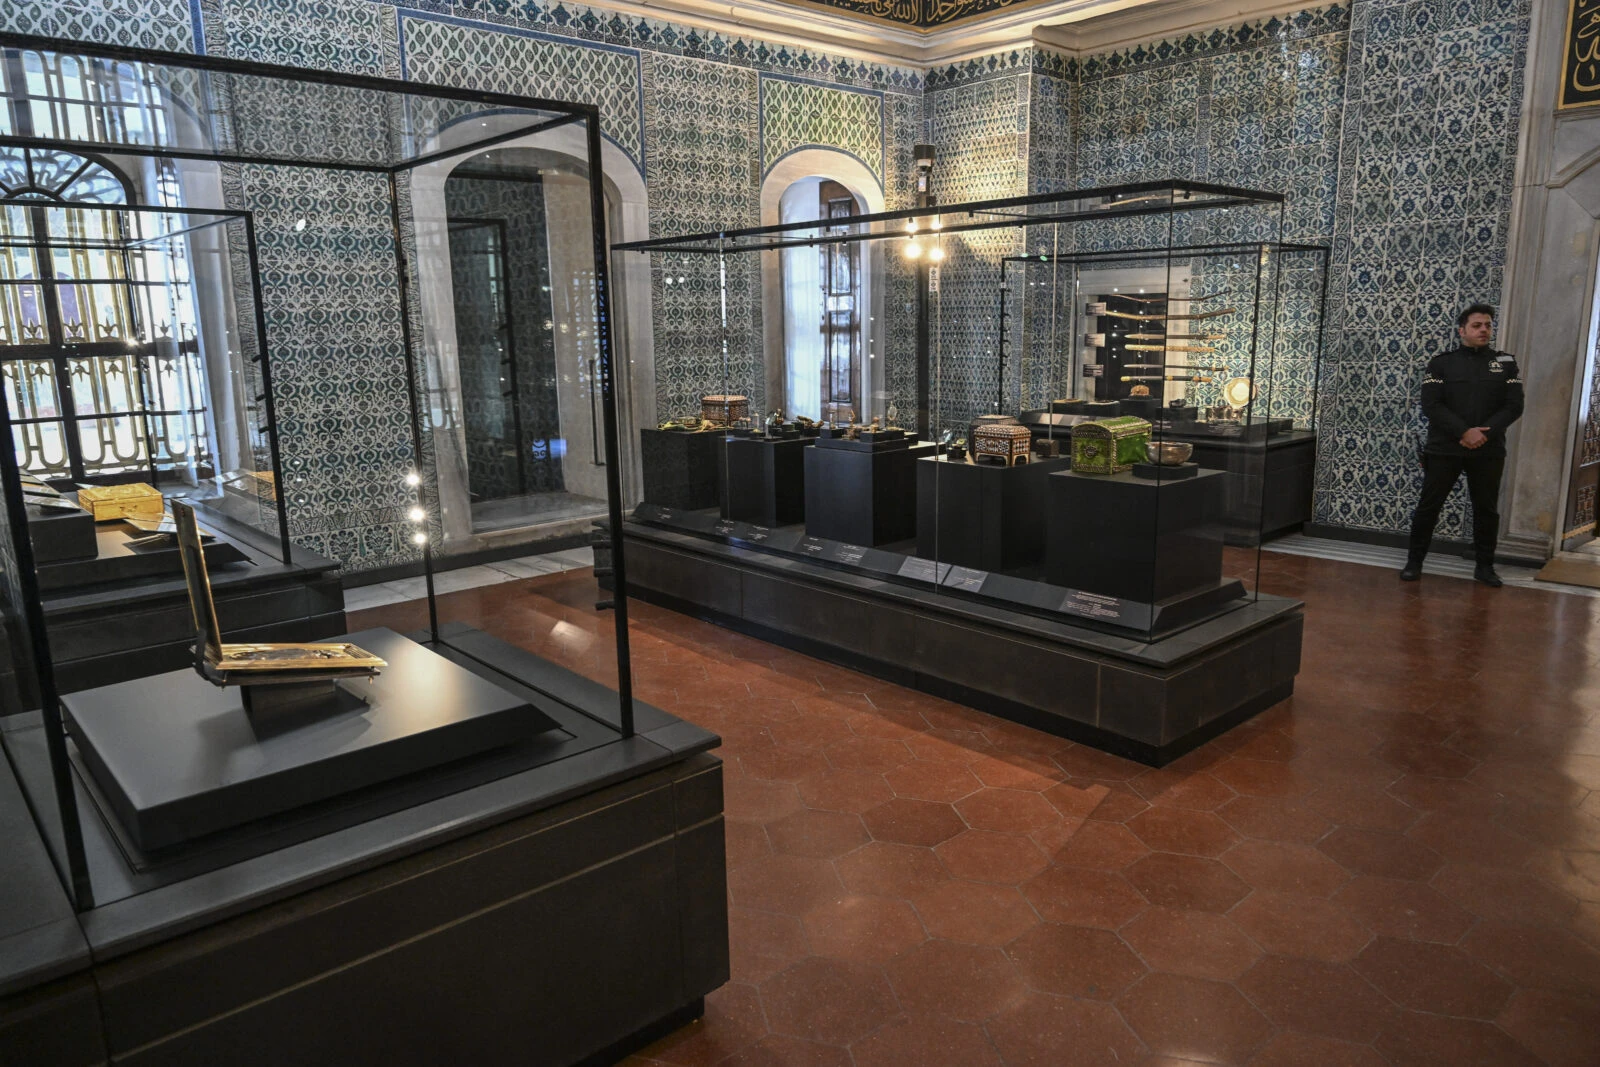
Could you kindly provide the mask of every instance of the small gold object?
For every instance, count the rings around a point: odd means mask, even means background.
[[[97,523],[133,518],[160,520],[166,511],[166,502],[159,490],[143,482],[122,485],[81,487],[78,491],[79,504],[91,513]]]
[[[1147,397],[1151,395],[1148,385],[1138,384],[1130,387],[1130,397]]]

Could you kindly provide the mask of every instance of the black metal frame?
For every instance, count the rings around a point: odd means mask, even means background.
[[[867,227],[866,232],[730,245],[744,238],[765,238],[819,227],[814,220],[618,243],[612,246],[614,251],[657,251],[696,254],[739,253],[826,244],[904,238],[909,233],[870,229],[874,224],[940,217],[942,234],[1092,220],[1099,220],[1287,202],[1283,194],[1191,181],[1164,180],[895,210],[830,220],[837,227]],[[1115,206],[1089,211],[1058,212],[1034,215],[1008,212],[1004,209],[1076,203],[1089,200],[1164,192],[1171,192],[1174,201],[1161,207]],[[1198,200],[1178,199],[1200,192],[1219,199]],[[982,221],[953,222],[949,220],[962,215]]]
[[[942,205],[934,204],[826,221],[850,232],[828,236],[818,232],[788,237],[798,231],[818,231],[825,220],[808,220],[739,229],[616,243],[612,251],[716,255],[723,265],[729,255],[840,243],[926,239],[973,231],[1083,224],[1138,217],[1166,217],[1165,243],[1155,246],[999,256],[1001,346],[995,410],[1006,407],[1005,358],[1008,266],[1020,262],[1165,263],[1169,276],[1175,262],[1193,256],[1270,251],[1319,253],[1325,266],[1329,256],[1328,247],[1282,241],[1288,197],[1278,193],[1193,181],[1172,179]],[[1270,238],[1223,240],[1201,244],[1174,244],[1179,213],[1223,211],[1239,207],[1264,209],[1260,225],[1271,230]],[[1248,343],[1252,376],[1264,338],[1261,307],[1264,264],[1257,258],[1251,305],[1255,310]],[[929,329],[930,316],[925,309],[927,257],[918,257],[919,334]],[[930,380],[927,346],[919,345],[918,383],[920,408],[927,402],[923,391]],[[915,232],[890,224],[937,217],[939,228],[919,227]],[[780,552],[764,536],[749,541],[749,547],[759,552]],[[1259,590],[1260,548],[1256,551],[1251,600]],[[932,431],[925,409],[918,412],[919,433]],[[1320,375],[1322,325],[1319,319],[1316,374]],[[970,595],[957,587],[940,586],[942,591],[960,598]],[[744,540],[744,534],[713,532],[706,535]],[[873,571],[873,577],[897,582],[901,576]],[[1063,330],[1068,337],[1076,334],[1070,315]],[[1101,201],[1086,207],[1061,209],[1090,201]],[[1276,331],[1275,313],[1266,329]],[[1060,336],[1064,327],[1052,322],[1052,328]],[[1030,613],[1034,608],[1018,604],[1016,609]],[[724,373],[724,393],[732,389]],[[1326,284],[1321,289],[1325,315]],[[1075,382],[1078,367],[1070,368]]]
[[[127,204],[74,204],[56,201],[47,206],[74,206],[113,212],[198,216],[215,220],[160,236],[166,238],[182,236],[215,226],[225,226],[232,222],[240,222],[245,229],[246,254],[251,266],[253,326],[257,336],[258,354],[252,359],[261,369],[263,395],[249,400],[264,403],[266,431],[273,472],[281,480],[281,457],[271,385],[271,372],[257,258],[253,214],[232,209],[202,209],[161,207]],[[279,484],[275,503],[278,526],[279,558],[285,563],[292,563],[292,542],[289,536],[285,496]],[[146,241],[80,242],[68,245],[42,236],[38,241],[28,243],[30,247],[75,247],[117,250],[133,247]],[[8,409],[0,411],[0,431],[8,431],[12,425],[35,420],[12,420]],[[18,204],[36,205],[38,201],[0,198],[0,207]],[[65,415],[61,421],[67,425],[87,418]],[[39,283],[48,288],[63,284],[46,278]],[[151,484],[157,484],[152,457],[150,473]],[[8,139],[0,135],[0,145],[10,144]],[[70,284],[85,284],[84,280],[76,280]],[[146,411],[142,415],[160,414]]]
[[[34,35],[0,34],[0,51],[31,50],[189,70],[205,75],[231,75],[351,88],[403,97],[455,100],[490,108],[553,113],[551,118],[450,149],[386,163],[343,162],[230,151],[11,135],[0,137],[0,145],[65,150],[80,154],[109,151],[122,155],[232,163],[271,164],[302,168],[384,174],[389,191],[415,471],[424,456],[417,361],[411,330],[410,286],[413,275],[406,251],[397,182],[401,174],[427,164],[478,153],[499,144],[574,123],[585,123],[597,310],[596,324],[613,562],[620,729],[625,737],[635,733],[627,620],[627,593],[623,546],[619,534],[623,519],[611,302],[598,106],[251,62],[112,45],[67,42]],[[66,853],[61,874],[79,911],[94,906],[55,679],[15,451],[0,447],[0,490],[5,494],[23,605]],[[245,220],[258,334],[262,344],[263,381],[276,469],[278,465],[275,413],[272,404],[254,220],[250,212],[200,211],[196,213],[240,215]],[[432,639],[439,640],[432,546],[424,542],[423,557]],[[280,524],[287,531],[285,494],[280,486],[278,501]],[[0,404],[0,434],[10,437],[9,416]]]

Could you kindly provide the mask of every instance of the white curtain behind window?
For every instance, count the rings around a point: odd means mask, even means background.
[[[784,334],[786,414],[791,419],[798,416],[821,420],[822,306],[819,251],[815,247],[786,248],[780,252],[784,299]],[[780,219],[785,223],[816,219],[819,211],[819,178],[805,178],[796,182],[785,191],[780,201]],[[817,231],[800,231],[790,236],[811,236]]]

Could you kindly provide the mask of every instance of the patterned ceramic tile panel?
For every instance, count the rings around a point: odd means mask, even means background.
[[[263,304],[266,318],[291,538],[354,569],[394,563],[414,556],[402,510],[410,503],[401,479],[413,463],[392,229],[385,178],[379,175],[255,165],[225,168],[224,189],[230,203],[255,213]]]
[[[886,361],[884,370],[885,408],[892,403],[901,426],[914,426],[917,403],[916,342],[916,272],[892,242],[884,248],[885,275],[884,320],[877,335],[876,357]],[[914,205],[914,185],[915,170],[913,148],[924,139],[922,100],[900,94],[888,94],[884,101],[886,136],[889,153],[887,161],[886,206],[892,210]]]
[[[757,75],[728,65],[674,56],[649,55],[645,68],[645,105],[651,163],[651,234],[661,236],[749,226],[758,223],[760,170]],[[759,260],[755,255],[727,256],[728,349],[724,357],[718,258],[711,256],[674,256],[653,252],[652,263],[657,412],[664,417],[698,412],[701,395],[728,391],[750,397],[752,411],[760,410],[764,389]]]
[[[884,137],[882,93],[839,89],[785,77],[763,75],[760,81],[760,104],[762,147],[762,169],[764,174],[786,154],[808,146],[834,147],[849,153],[862,162],[882,184],[884,177]]]
[[[1000,383],[999,331],[1001,258],[1021,250],[1022,232],[1011,228],[952,235],[944,240],[947,258],[942,266],[933,338],[935,429],[966,426],[976,415],[994,411],[1001,406],[1000,396],[1013,397],[1016,360],[1011,361],[1007,383]],[[980,80],[965,81],[928,94],[926,107],[932,143],[941,147],[933,187],[941,203],[947,204],[1023,194],[1027,189],[1029,76],[1026,72]]]
[[[206,20],[207,53],[249,60],[357,74],[398,76],[395,9],[391,6],[371,3],[366,0],[213,0],[217,13]]]
[[[753,38],[727,35],[661,20],[594,9],[572,3],[550,3],[539,0],[469,0],[453,4],[430,0],[413,0],[404,7],[432,10],[503,26],[537,30],[566,37],[712,61],[778,73],[788,73],[813,79],[917,94],[923,88],[923,73],[912,68],[872,63],[788,45],[776,45]]]
[[[1316,514],[1318,522],[1397,532],[1406,526],[1419,475],[1413,456],[1421,423],[1413,397],[1427,358],[1453,343],[1453,314],[1471,301],[1497,302],[1502,285],[1529,15],[1526,0],[1456,11],[1456,4],[1361,1],[1354,4],[1343,102],[1327,364],[1338,368],[1323,390],[1321,422],[1336,445],[1319,466]],[[1441,536],[1465,537],[1469,528],[1463,492],[1457,491],[1440,522]],[[1385,495],[1368,492],[1382,478]]]
[[[476,220],[485,225],[451,228],[450,243],[459,372],[462,380],[463,418],[470,492],[478,499],[494,499],[524,492],[563,491],[562,457],[550,442],[561,437],[560,413],[556,387],[557,359],[553,332],[549,246],[542,182],[469,177],[458,172],[445,183],[446,209],[452,222]],[[504,295],[495,299],[489,271]],[[504,361],[509,358],[516,373],[509,381]],[[462,280],[481,279],[476,286]]]
[[[126,45],[175,52],[198,51],[189,0],[126,0],[114,5],[85,0],[81,2],[57,2],[53,0],[7,0],[0,7],[0,31],[45,36],[64,40]]]
[[[644,139],[641,123],[640,55],[637,50],[564,42],[553,36],[493,28],[452,19],[405,16],[401,23],[406,77],[416,81],[593,104],[600,106],[603,131],[642,169],[644,165]]]

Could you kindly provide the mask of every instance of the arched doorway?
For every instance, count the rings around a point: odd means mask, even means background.
[[[848,243],[762,252],[764,306],[782,312],[764,317],[767,405],[788,413],[821,420],[851,412],[860,421],[885,413],[884,368],[878,358],[878,323],[882,321],[882,250],[877,243]],[[787,155],[768,172],[761,190],[761,223],[820,221],[816,234],[827,232],[827,219],[885,210],[883,191],[875,176],[853,156],[825,148],[809,148]]]
[[[418,282],[420,337],[445,550],[454,553],[494,547],[512,537],[554,538],[587,531],[590,522],[605,513],[607,467],[603,452],[593,291],[593,250],[582,130],[564,127],[512,139],[486,152],[451,158],[417,168],[410,177]],[[636,425],[654,423],[649,274],[640,279],[624,258],[612,273],[613,333],[620,436],[627,440]],[[647,234],[648,214],[643,178],[614,144],[602,147],[607,228],[614,242]],[[524,117],[489,114],[459,123],[473,139],[515,130]],[[624,450],[623,491],[635,481],[632,450]],[[454,127],[438,139],[447,150]]]

